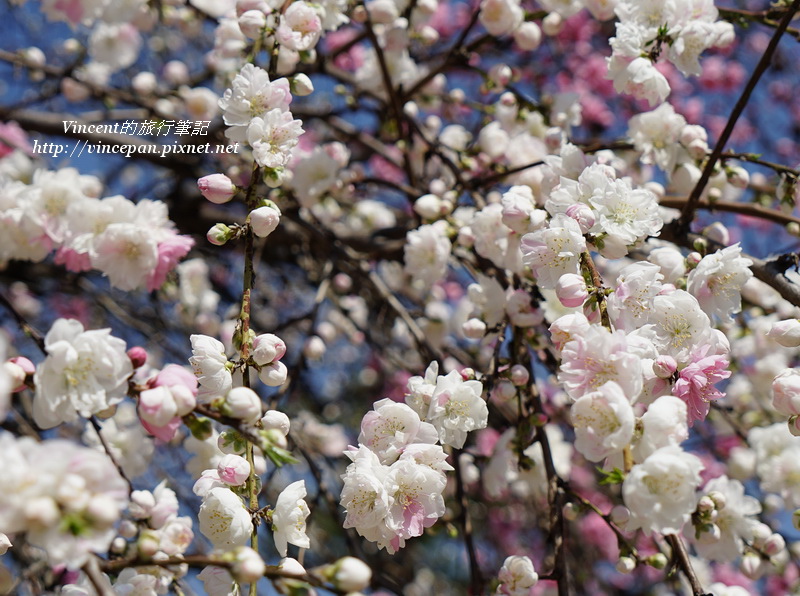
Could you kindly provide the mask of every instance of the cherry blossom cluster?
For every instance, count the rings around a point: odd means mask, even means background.
[[[729,22],[717,21],[718,12],[712,0],[647,0],[641,1],[621,0],[616,4],[615,12],[619,20],[616,24],[616,36],[610,40],[612,55],[608,60],[608,78],[613,80],[617,92],[630,94],[639,99],[646,99],[652,106],[663,102],[670,93],[670,88],[666,78],[656,69],[655,64],[663,53],[684,75],[701,75],[699,58],[703,51],[711,47],[723,47],[732,43],[734,36],[733,26]]]
[[[393,553],[405,546],[406,540],[419,536],[446,512],[442,494],[446,485],[445,472],[453,469],[446,461],[445,445],[459,449],[463,446],[469,431],[485,428],[488,418],[488,409],[482,396],[483,386],[478,380],[466,379],[456,370],[445,376],[438,375],[438,363],[432,362],[423,377],[413,377],[409,380],[404,404],[388,398],[378,401],[362,421],[358,447],[350,447],[345,453],[352,461],[344,475],[341,502],[347,513],[344,528],[354,527],[362,536]]]
[[[6,240],[0,250],[0,261],[19,260],[42,261],[55,251],[55,262],[63,265],[70,271],[80,272],[95,269],[107,276],[112,286],[125,290],[144,288],[150,291],[160,288],[169,274],[195,243],[190,237],[178,234],[168,216],[166,205],[162,202],[143,199],[135,203],[119,195],[99,199],[102,187],[97,177],[80,175],[74,168],[64,168],[57,171],[36,170],[30,184],[0,175],[0,228]]]

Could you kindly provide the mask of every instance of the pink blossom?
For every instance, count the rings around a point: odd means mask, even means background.
[[[727,368],[729,364],[728,358],[723,355],[715,355],[705,356],[711,346],[704,346],[692,355],[692,362],[681,371],[672,391],[674,395],[686,402],[688,410],[688,420],[690,427],[696,421],[703,421],[706,417],[710,408],[710,401],[724,397],[724,393],[718,390],[714,384],[730,377],[731,373]]]
[[[179,260],[187,254],[194,244],[194,240],[188,236],[174,234],[159,243],[157,248],[158,252],[158,261],[156,267],[147,277],[147,287],[148,291],[153,291],[161,287],[165,280],[167,275],[175,266]]]
[[[0,122],[0,159],[11,153],[16,149],[22,150],[26,153],[30,154],[32,149],[28,141],[26,132],[15,122],[11,121],[6,123]]]

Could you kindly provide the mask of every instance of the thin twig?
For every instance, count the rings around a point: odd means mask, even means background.
[[[750,97],[761,77],[768,68],[782,36],[796,12],[800,7],[800,0],[794,0],[791,6],[783,16],[774,34],[742,93],[735,105],[726,125],[705,165],[700,177],[682,211],[679,224],[683,230],[688,231],[696,209],[697,204],[713,172],[715,165],[720,158],[740,116],[749,102]]]

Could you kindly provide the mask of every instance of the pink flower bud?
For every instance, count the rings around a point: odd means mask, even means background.
[[[34,364],[28,359],[24,357],[19,356],[9,359],[9,362],[21,368],[24,373],[24,377],[18,386],[12,391],[17,392],[22,390],[26,387],[24,383],[26,377],[34,374],[36,369]]]
[[[653,370],[654,374],[661,379],[668,379],[674,374],[677,369],[677,363],[673,357],[668,355],[661,355],[653,362]]]
[[[235,186],[228,176],[220,173],[216,173],[202,177],[198,181],[198,187],[205,198],[211,202],[217,204],[223,204],[229,202],[235,194],[236,190]]]
[[[511,369],[510,374],[510,379],[512,383],[516,386],[522,386],[527,384],[530,378],[530,374],[527,368],[519,364],[515,364]]]
[[[589,206],[581,203],[576,203],[567,208],[566,215],[576,221],[579,225],[580,229],[583,234],[587,233],[595,224],[596,220],[593,212]]]
[[[223,245],[233,237],[233,232],[229,227],[221,223],[219,223],[210,228],[207,234],[207,240],[212,244],[219,246]]]
[[[275,387],[283,385],[285,382],[288,375],[288,371],[285,365],[281,361],[277,361],[262,367],[259,373],[259,377],[264,384]]]
[[[238,486],[244,484],[250,475],[251,467],[247,460],[239,455],[231,454],[227,454],[222,457],[217,466],[217,470],[220,480],[232,486]]]
[[[261,416],[261,401],[258,395],[252,389],[245,387],[237,387],[230,390],[225,399],[225,405],[227,409],[232,417],[241,419],[248,423],[255,423]]]
[[[169,388],[165,387],[156,387],[141,392],[139,398],[139,404],[138,409],[140,417],[145,421],[155,426],[164,426],[170,422],[177,414],[177,408]]]
[[[6,361],[3,366],[11,381],[11,385],[14,387],[13,391],[18,392],[26,389],[25,380],[27,376],[25,371],[22,367],[15,363],[10,361]]]
[[[174,385],[169,388],[175,403],[178,416],[184,416],[191,412],[196,407],[196,397],[194,391],[183,385]]]
[[[557,282],[555,290],[558,298],[565,307],[580,307],[589,296],[585,280],[579,275],[570,273],[562,275]]]
[[[774,533],[767,539],[764,545],[764,551],[770,556],[774,556],[780,553],[786,548],[786,544],[784,538],[780,534]]]
[[[127,351],[127,355],[131,362],[134,369],[140,368],[146,363],[147,357],[147,353],[144,347],[138,346],[134,346]]]
[[[258,335],[253,342],[253,347],[252,356],[255,363],[260,366],[264,366],[281,359],[284,355],[286,351],[285,343],[276,335],[270,333]]]
[[[248,217],[251,226],[255,235],[261,238],[265,238],[275,230],[279,224],[281,214],[279,210],[275,208],[267,206],[263,206],[252,211]]]

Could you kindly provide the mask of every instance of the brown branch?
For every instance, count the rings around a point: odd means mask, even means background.
[[[673,534],[664,536],[671,547],[674,556],[678,565],[688,580],[691,586],[693,596],[704,596],[705,592],[693,568],[686,548],[680,536]]]
[[[720,201],[709,202],[708,200],[701,200],[696,203],[696,209],[715,211],[729,212],[768,220],[783,225],[790,223],[796,223],[800,224],[800,218],[755,204],[747,203]],[[686,198],[674,196],[668,196],[660,199],[659,204],[664,207],[679,209],[685,208],[688,202]]]
[[[719,160],[740,116],[748,103],[752,93],[763,74],[768,68],[782,36],[796,12],[800,7],[800,0],[794,0],[791,6],[786,12],[783,17],[759,62],[754,70],[741,95],[736,103],[724,129],[704,167],[700,178],[690,194],[687,204],[683,208],[679,222],[681,228],[688,231],[690,224],[693,219],[697,204],[709,180],[717,161]]]

